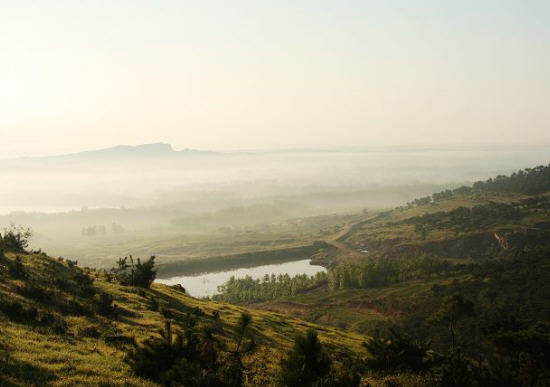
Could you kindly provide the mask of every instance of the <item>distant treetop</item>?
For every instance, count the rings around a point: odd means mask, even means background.
[[[550,192],[550,164],[523,169],[513,173],[509,176],[502,175],[498,175],[494,178],[490,178],[484,181],[477,181],[471,187],[467,186],[462,186],[452,190],[447,190],[436,193],[426,197],[418,198],[406,205],[410,207],[428,204],[433,201],[436,202],[452,198],[456,195],[466,195],[474,193],[515,193],[531,195],[535,195]]]
[[[490,178],[484,182],[482,181],[475,182],[472,187],[474,192],[498,192],[509,193],[540,194],[550,191],[550,164],[548,165],[542,165],[532,168],[527,168],[514,173],[509,176],[499,175],[494,178]]]

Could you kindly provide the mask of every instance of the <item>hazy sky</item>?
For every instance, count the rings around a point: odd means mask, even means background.
[[[549,0],[441,1],[387,1],[253,0],[249,1],[115,0],[0,0],[0,157],[20,155],[50,154],[109,146],[164,141],[178,148],[226,149],[388,145],[491,142],[550,143],[550,4]]]

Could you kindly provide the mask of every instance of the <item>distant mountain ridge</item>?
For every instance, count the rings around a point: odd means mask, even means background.
[[[215,152],[209,151],[203,151],[191,149],[186,149],[179,151],[174,150],[172,146],[168,143],[158,142],[159,143],[143,144],[134,146],[128,145],[120,145],[102,149],[87,151],[77,153],[48,157],[51,158],[88,158],[121,157],[148,157],[171,156],[175,156],[187,154],[212,154]]]
[[[73,161],[80,160],[89,160],[127,158],[140,157],[138,158],[159,157],[174,157],[194,155],[215,155],[217,152],[206,150],[185,149],[181,150],[174,150],[171,144],[160,142],[151,144],[129,145],[119,145],[111,147],[74,153],[46,156],[24,157],[0,160],[2,164],[11,163],[9,164],[24,162],[33,163],[37,161],[58,161],[69,160]]]
[[[93,150],[58,156],[52,156],[55,157],[78,157],[85,156],[83,157],[92,156],[109,156],[146,155],[154,156],[161,155],[166,155],[176,153],[170,144],[158,142],[160,143],[144,144],[135,146],[125,145],[121,145],[95,150]]]

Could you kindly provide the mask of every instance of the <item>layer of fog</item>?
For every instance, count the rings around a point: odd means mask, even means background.
[[[11,222],[31,226],[35,232],[33,246],[47,248],[49,253],[57,255],[84,255],[89,263],[101,258],[100,254],[111,256],[127,253],[134,242],[187,235],[213,232],[222,228],[239,228],[280,222],[286,219],[337,213],[351,213],[369,209],[390,208],[432,192],[500,174],[506,174],[521,168],[548,163],[549,148],[509,149],[486,148],[482,149],[421,149],[379,148],[375,149],[229,153],[174,152],[168,147],[157,144],[149,147],[146,152],[127,149],[123,152],[100,152],[53,158],[0,160],[0,224],[5,225]],[[97,256],[89,252],[94,245],[109,245],[111,250],[97,249]],[[142,248],[143,253],[156,253]]]

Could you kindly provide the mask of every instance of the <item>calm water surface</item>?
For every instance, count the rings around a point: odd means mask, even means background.
[[[205,273],[193,276],[178,276],[165,279],[157,279],[156,282],[169,285],[181,284],[189,294],[195,297],[202,297],[211,296],[218,293],[217,287],[223,284],[229,280],[231,276],[238,278],[243,278],[248,275],[254,278],[263,278],[265,274],[272,275],[287,274],[292,277],[300,274],[315,275],[316,273],[326,271],[324,267],[310,264],[310,259],[296,261],[279,264],[264,265],[251,268],[244,268],[225,271]]]

